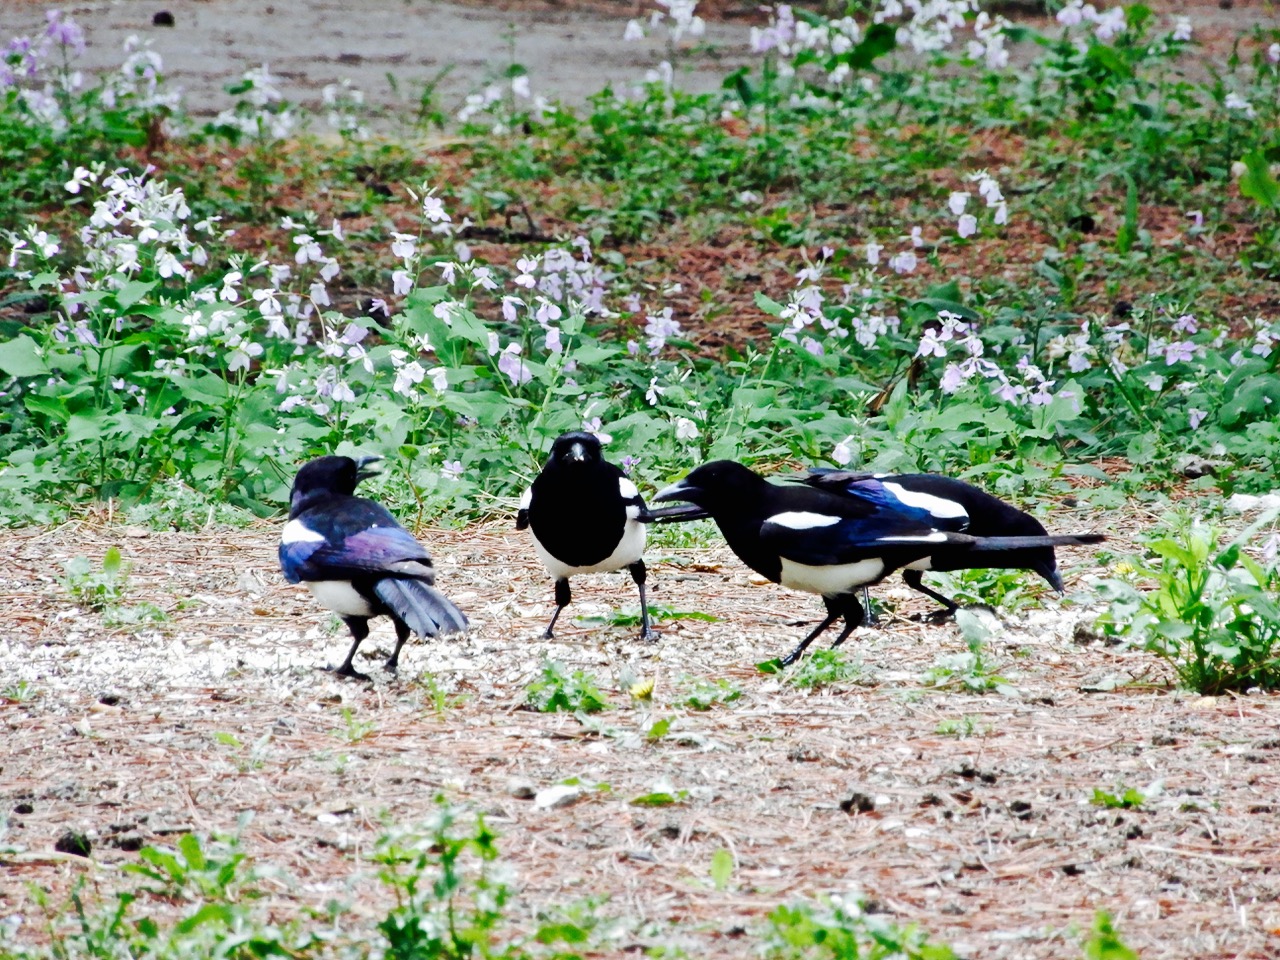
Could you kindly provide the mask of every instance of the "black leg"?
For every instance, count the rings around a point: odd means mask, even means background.
[[[359,645],[369,635],[368,618],[356,617],[342,617],[353,637],[353,642],[342,665],[333,672],[337,675],[363,680],[370,680],[369,676],[354,669],[353,659]]]
[[[856,595],[846,595],[832,600],[832,606],[838,607],[845,620],[845,625],[838,637],[830,646],[833,650],[840,646],[856,628],[864,622],[864,611]]]
[[[869,588],[865,586],[862,589],[862,600],[865,610],[863,623],[867,626],[874,627],[879,625],[879,618],[877,614],[869,592]]]
[[[832,624],[843,615],[841,611],[835,607],[830,599],[824,598],[828,613],[827,617],[789,653],[780,661],[783,666],[789,666],[796,662],[811,643]]]
[[[393,622],[395,626],[397,637],[397,643],[392,654],[386,662],[385,668],[388,672],[396,673],[398,668],[398,661],[401,650],[410,635],[410,630],[407,624],[393,615]]]
[[[928,621],[939,622],[952,617],[958,608],[957,604],[952,600],[924,585],[922,571],[908,570],[903,570],[903,579],[912,589],[925,594],[942,604],[945,609],[941,611],[935,611],[927,616]]]
[[[557,608],[543,636],[544,639],[554,639],[553,629],[561,611],[571,602],[571,594],[568,577],[555,580],[555,599]]]
[[[652,630],[650,622],[646,596],[646,586],[647,572],[643,560],[639,560],[627,567],[638,588],[640,600],[642,623],[639,639],[646,641],[654,641],[658,638],[658,634]]]

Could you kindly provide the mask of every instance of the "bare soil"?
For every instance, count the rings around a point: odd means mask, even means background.
[[[102,894],[129,884],[119,870],[140,843],[165,844],[181,831],[234,832],[243,813],[254,815],[242,835],[247,852],[293,877],[270,902],[277,917],[336,898],[371,918],[387,907],[373,892],[368,854],[385,820],[407,825],[427,818],[436,794],[487,813],[516,876],[515,926],[528,928],[537,909],[604,894],[622,933],[603,956],[665,942],[700,957],[740,957],[752,949],[741,936],[777,904],[832,891],[859,890],[895,923],[916,922],[971,958],[1077,957],[1081,932],[1105,908],[1143,958],[1274,958],[1280,950],[1280,699],[1270,696],[1203,698],[1172,690],[1168,668],[1147,654],[1105,644],[1088,630],[1096,612],[1056,599],[1006,620],[989,649],[1008,691],[980,695],[926,681],[929,668],[965,649],[957,627],[913,624],[902,617],[930,607],[896,583],[876,589],[901,614],[849,641],[863,669],[857,682],[809,693],[757,672],[753,664],[787,651],[817,615],[817,600],[758,582],[725,549],[650,551],[653,603],[717,615],[718,621],[668,620],[656,645],[635,641],[634,629],[565,622],[555,643],[539,639],[551,610],[551,586],[522,535],[503,525],[423,533],[439,558],[441,585],[474,619],[469,637],[408,646],[398,680],[380,671],[394,637],[384,622],[365,645],[372,684],[339,681],[317,668],[341,661],[348,639],[301,588],[284,584],[276,568],[273,527],[201,535],[81,524],[6,534],[0,571],[0,675],[9,689],[26,680],[33,695],[1,702],[0,796],[11,842],[26,848],[0,869],[0,917],[21,917],[20,940],[42,937],[28,883],[62,894],[82,875]],[[136,631],[106,628],[101,616],[76,608],[60,578],[66,559],[101,556],[115,543],[133,564],[125,606],[153,603],[171,619]],[[595,674],[615,705],[595,730],[570,716],[521,709],[543,655]],[[578,578],[572,614],[601,616],[635,602],[627,577]],[[742,699],[701,713],[682,704],[691,678],[727,679],[743,689]],[[570,806],[546,810],[514,795],[522,784],[539,790],[571,777],[593,786]],[[1153,794],[1140,810],[1108,810],[1090,803],[1095,787],[1120,794],[1128,786]],[[733,881],[721,892],[707,880],[712,853],[724,847],[735,856]],[[94,843],[90,861],[53,851],[67,829],[85,831]],[[656,790],[688,791],[680,804],[655,810],[629,803]],[[629,700],[631,678],[655,680],[652,705]],[[420,676],[429,671],[450,697],[440,714]],[[1080,554],[1067,579],[1076,588],[1097,573]],[[642,733],[660,716],[675,719],[667,736],[648,743]],[[1088,517],[1055,516],[1055,527],[1090,526]],[[947,736],[946,721],[971,732]]]

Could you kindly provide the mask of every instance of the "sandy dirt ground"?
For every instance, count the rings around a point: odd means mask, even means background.
[[[394,117],[414,114],[426,84],[435,84],[435,104],[452,115],[468,96],[488,86],[514,61],[528,68],[532,93],[578,105],[610,83],[619,93],[633,89],[664,59],[675,63],[680,88],[697,93],[718,88],[727,72],[758,60],[749,50],[749,22],[762,22],[761,6],[745,0],[722,0],[698,5],[707,18],[706,36],[670,47],[663,29],[633,43],[622,39],[627,19],[644,17],[655,5],[634,0],[511,0],[501,3],[454,4],[430,0],[279,0],[116,0],[55,4],[10,0],[0,4],[0,38],[39,32],[45,7],[60,6],[85,28],[90,48],[78,65],[92,72],[118,69],[127,37],[146,39],[164,59],[166,80],[183,91],[188,111],[201,119],[233,105],[223,87],[247,70],[266,63],[288,101],[319,110],[324,85],[347,79],[365,95],[382,128],[394,129]],[[1153,0],[1149,4],[1168,27],[1174,14],[1188,14],[1211,59],[1224,58],[1238,32],[1253,25],[1280,29],[1280,10],[1266,0],[1235,0],[1225,9],[1215,0]],[[174,26],[154,26],[153,19],[161,10],[172,14]],[[1014,58],[1033,55],[1035,46],[1014,47]]]
[[[425,534],[438,555],[441,583],[475,621],[469,637],[409,645],[398,680],[380,671],[393,637],[384,621],[366,644],[373,684],[338,681],[316,668],[339,662],[348,640],[303,589],[285,584],[276,569],[273,527],[206,535],[73,525],[5,534],[0,575],[0,716],[5,746],[0,779],[8,842],[24,849],[0,869],[0,916],[23,918],[19,936],[40,939],[30,882],[61,893],[81,874],[102,894],[129,882],[118,870],[141,844],[169,844],[180,831],[233,832],[246,812],[245,850],[294,878],[272,903],[278,916],[335,898],[374,918],[388,904],[371,894],[369,851],[384,822],[420,823],[438,794],[487,813],[517,878],[512,918],[526,930],[539,909],[605,894],[601,914],[618,920],[616,952],[673,943],[700,957],[744,956],[743,934],[775,906],[827,892],[861,891],[890,921],[919,924],[973,959],[1078,957],[1081,931],[1105,908],[1143,958],[1273,958],[1280,949],[1280,699],[1264,696],[1203,698],[1172,690],[1168,669],[1148,654],[1108,645],[1087,631],[1095,615],[1067,599],[1011,616],[987,648],[1008,689],[983,695],[928,680],[929,670],[965,651],[958,629],[889,618],[882,630],[861,630],[849,645],[862,669],[857,680],[809,693],[757,672],[754,663],[787,651],[819,610],[815,599],[758,583],[723,549],[650,550],[654,603],[718,615],[719,621],[668,620],[658,644],[640,644],[629,628],[566,622],[556,642],[541,641],[552,592],[522,536],[504,525]],[[157,626],[121,629],[75,606],[61,578],[64,562],[79,555],[98,561],[115,544],[133,565],[124,607],[152,603],[170,618]],[[521,709],[544,654],[595,674],[616,708],[589,721]],[[574,614],[600,616],[635,603],[629,579],[615,575],[575,580]],[[737,701],[700,712],[684,704],[692,682],[725,679],[743,691]],[[575,777],[585,788],[575,804],[547,810],[520,796]],[[1090,803],[1095,788],[1119,794],[1133,786],[1150,795],[1139,810],[1108,810]],[[68,828],[87,833],[93,864],[52,851]],[[712,854],[731,850],[735,873],[722,891],[707,880]],[[877,588],[903,614],[929,609],[896,584]],[[651,705],[629,699],[632,678],[656,681]],[[656,810],[629,801],[662,790],[682,801]],[[1069,585],[1083,588],[1088,555],[1067,566]],[[669,734],[651,743],[643,734],[655,719],[672,718]],[[438,713],[423,672],[430,672],[450,703]]]

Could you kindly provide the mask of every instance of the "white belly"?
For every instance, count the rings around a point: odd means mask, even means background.
[[[557,580],[577,575],[614,571],[628,566],[642,558],[646,536],[646,525],[629,518],[625,524],[622,537],[611,555],[598,563],[587,566],[569,566],[549,553],[534,535],[533,540],[536,553],[550,575]]]
[[[925,557],[903,566],[901,569],[907,569],[917,571],[927,571],[932,569],[932,557]]]
[[[781,584],[787,587],[826,596],[834,596],[849,593],[859,586],[877,581],[883,576],[885,569],[884,562],[876,557],[848,564],[825,566],[810,566],[782,558]]]
[[[335,581],[307,581],[306,585],[319,603],[340,616],[369,617],[377,615],[369,603],[354,589],[349,581]]]

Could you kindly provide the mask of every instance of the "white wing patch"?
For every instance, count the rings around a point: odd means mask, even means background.
[[[625,500],[631,500],[639,497],[639,492],[637,486],[629,479],[624,476],[619,478],[618,484],[620,496]]]
[[[879,543],[938,543],[947,542],[949,538],[947,534],[942,532],[935,532],[930,534],[920,535],[909,535],[882,537],[875,539]],[[973,538],[969,538],[966,542],[971,542]],[[957,538],[963,540],[965,538]]]
[[[287,545],[304,542],[323,542],[326,538],[321,534],[309,528],[299,519],[290,520],[284,527],[281,536],[282,543]]]
[[[518,509],[526,510],[530,507],[533,493],[532,486],[525,491],[520,500]]]
[[[804,530],[834,525],[840,522],[840,518],[806,511],[789,511],[774,515],[768,518],[766,522],[796,530]]]
[[[969,518],[967,512],[959,503],[918,491],[911,491],[897,483],[883,482],[883,486],[902,503],[907,506],[925,510],[935,517],[941,519]]]

